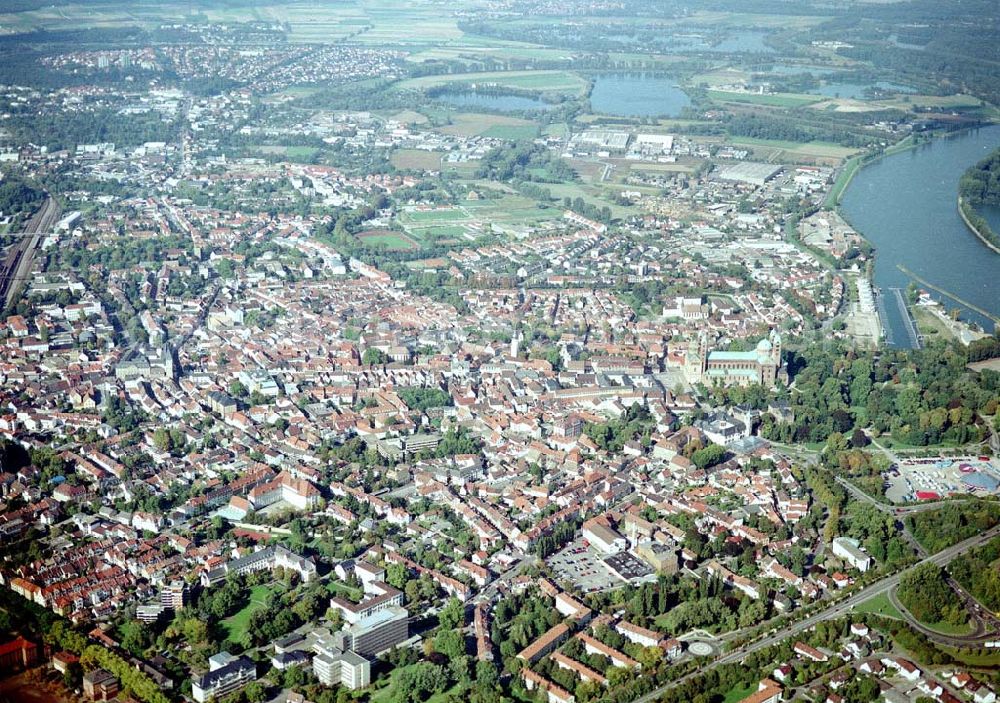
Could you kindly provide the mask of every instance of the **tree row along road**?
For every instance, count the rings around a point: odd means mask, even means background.
[[[60,208],[54,199],[49,197],[38,211],[34,214],[26,225],[24,234],[29,236],[23,236],[12,246],[0,268],[0,302],[4,308],[14,304],[21,283],[26,281],[30,276],[34,253],[46,233],[50,232],[60,213]]]
[[[866,601],[890,591],[898,585],[901,577],[908,569],[901,572],[884,578],[865,587],[855,594],[823,610],[800,621],[790,624],[774,634],[746,645],[737,648],[678,680],[666,684],[637,699],[634,703],[651,703],[670,688],[715,666],[740,662],[748,655],[771,646],[811,628],[823,620],[840,617],[849,613],[857,606]],[[1000,524],[983,533],[970,538],[943,550],[922,560],[910,568],[926,563],[933,563],[939,566],[944,566],[971,549],[984,544],[994,537],[1000,534]]]

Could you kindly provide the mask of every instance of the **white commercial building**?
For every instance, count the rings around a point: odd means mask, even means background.
[[[832,547],[833,554],[861,572],[865,572],[872,566],[872,558],[861,549],[858,540],[846,537],[838,537],[833,540]]]

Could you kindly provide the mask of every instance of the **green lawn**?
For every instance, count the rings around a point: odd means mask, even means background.
[[[359,588],[353,588],[335,578],[331,578],[326,587],[331,596],[339,596],[354,602],[360,602],[364,595],[363,590]]]
[[[238,612],[222,621],[222,627],[228,640],[235,642],[240,641],[245,633],[253,610],[265,604],[267,596],[274,588],[270,585],[261,585],[252,587],[248,604]]]
[[[430,210],[407,210],[399,217],[417,223],[439,222],[460,221],[469,219],[467,213],[460,209],[456,208],[442,208]]]
[[[945,622],[936,622],[934,623],[922,623],[925,627],[945,635],[956,635],[960,636],[972,633],[972,628],[968,622],[961,625],[956,625]]]
[[[301,146],[262,145],[255,148],[262,153],[282,155],[290,160],[308,162],[316,155],[319,150],[313,147]]]
[[[418,248],[417,244],[408,238],[399,233],[388,231],[358,233],[357,238],[366,245],[375,246],[384,246],[392,250],[410,250]]]
[[[863,613],[869,613],[901,620],[904,619],[901,613],[889,600],[888,594],[884,593],[875,597],[860,604],[854,608],[854,612]]]
[[[453,225],[442,225],[429,227],[412,229],[410,233],[414,236],[422,240],[463,236],[467,231],[465,227]]]

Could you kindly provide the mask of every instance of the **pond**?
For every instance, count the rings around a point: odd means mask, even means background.
[[[689,97],[678,85],[675,78],[657,74],[602,74],[595,78],[590,100],[593,111],[606,114],[633,117],[652,117],[656,116],[675,117],[679,116],[683,108],[691,104]]]

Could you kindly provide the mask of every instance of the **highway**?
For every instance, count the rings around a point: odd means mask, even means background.
[[[0,269],[0,301],[6,309],[14,304],[22,284],[30,278],[34,254],[46,233],[50,232],[60,213],[60,209],[55,200],[49,197],[42,206],[29,220],[22,237],[9,249]]]
[[[822,610],[800,621],[787,625],[775,633],[756,641],[737,648],[678,680],[668,683],[637,699],[634,703],[651,703],[672,687],[717,665],[741,662],[747,655],[767,648],[813,627],[823,620],[840,617],[850,613],[856,606],[877,596],[888,593],[897,587],[901,577],[909,569],[884,578],[862,589],[857,593]],[[944,566],[971,549],[983,545],[995,536],[1000,535],[1000,524],[985,532],[963,541],[922,560],[916,564],[931,563]]]

